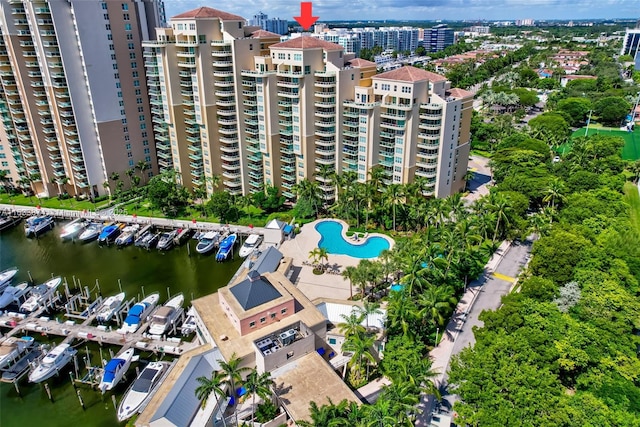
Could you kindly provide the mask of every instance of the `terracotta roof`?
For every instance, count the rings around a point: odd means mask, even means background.
[[[351,60],[350,60],[348,64],[349,65],[360,68],[365,67],[376,66],[376,63],[371,61],[366,60],[359,58],[355,58]]]
[[[379,79],[399,81],[406,81],[413,82],[427,80],[433,82],[445,81],[448,80],[444,76],[418,68],[411,66],[405,66],[400,68],[379,74],[373,77],[375,79]]]
[[[280,35],[269,31],[263,30],[258,30],[251,33],[251,37],[254,38],[280,38]]]
[[[178,19],[183,19],[206,18],[218,18],[223,21],[225,20],[236,21],[245,21],[245,18],[241,17],[241,16],[222,11],[208,7],[199,7],[199,8],[188,11],[172,17],[171,20]]]
[[[474,93],[460,88],[453,88],[448,91],[448,95],[449,95],[455,98],[461,98],[474,97],[475,95]]]
[[[290,40],[272,45],[271,48],[281,48],[302,49],[321,48],[325,50],[331,51],[338,50],[343,50],[343,47],[337,44],[322,40],[314,37],[306,36],[302,36],[300,37],[292,38]]]

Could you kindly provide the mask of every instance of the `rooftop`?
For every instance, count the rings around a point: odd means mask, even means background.
[[[223,21],[227,20],[232,21],[245,21],[245,18],[241,17],[241,16],[222,11],[208,7],[199,7],[199,8],[188,11],[172,17],[171,20],[182,19],[190,19],[217,18]]]
[[[260,254],[256,261],[251,265],[250,270],[256,271],[260,274],[276,271],[283,257],[282,253],[272,245]]]
[[[340,45],[308,36],[301,36],[279,43],[272,45],[271,48],[305,49],[314,49],[321,48],[328,51],[343,50],[344,48]]]
[[[280,39],[281,35],[268,31],[264,30],[258,30],[251,33],[251,37],[254,38],[276,38]]]
[[[412,66],[405,66],[400,68],[373,76],[374,79],[380,79],[398,81],[402,81],[413,82],[426,80],[432,82],[437,82],[446,81],[447,77]]]
[[[237,284],[230,287],[230,291],[243,309],[244,312],[274,300],[283,295],[270,283],[268,279],[262,276],[257,271],[253,270],[248,274],[246,279]]]
[[[348,65],[355,67],[361,68],[366,67],[375,67],[376,63],[374,62],[359,58],[353,58],[355,59],[349,60]]]
[[[466,98],[471,97],[472,99],[475,95],[474,93],[460,88],[453,88],[448,91],[447,90],[447,95],[456,98],[460,99],[461,98]]]
[[[346,322],[342,316],[349,316],[355,308],[355,310],[362,308],[362,304],[358,302],[351,302],[345,303],[344,301],[334,300],[323,300],[320,302],[316,302],[316,306],[321,313],[326,317],[328,321],[337,326],[338,324]],[[361,322],[362,326],[369,326],[383,329],[384,327],[386,315],[386,310],[379,308],[380,314],[370,314]]]

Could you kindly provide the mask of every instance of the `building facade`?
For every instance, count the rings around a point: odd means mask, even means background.
[[[453,29],[447,27],[446,24],[441,24],[425,31],[424,47],[430,52],[437,52],[442,50],[449,46],[454,44],[455,39]]]
[[[272,32],[277,34],[284,35],[288,34],[288,24],[287,20],[282,19],[278,18],[269,18],[268,15],[261,12],[259,12],[249,21],[249,25],[259,27],[266,31]]]
[[[209,192],[214,190],[215,175],[221,177],[219,187],[236,194],[249,194],[275,185],[289,201],[295,199],[295,186],[305,179],[316,180],[328,201],[336,198],[330,176],[334,172],[354,171],[358,180],[365,181],[371,168],[380,165],[386,171],[388,183],[408,183],[422,176],[425,186],[424,195],[444,197],[463,188],[468,158],[472,93],[449,87],[445,77],[409,66],[376,76],[376,64],[356,58],[338,44],[310,36],[299,36],[281,43],[277,34],[246,26],[243,18],[210,8],[201,8],[172,18],[170,28],[158,29],[157,40],[144,43],[155,134],[160,168],[178,170],[184,185],[190,187],[205,186]]]
[[[634,29],[627,29],[625,35],[620,55],[628,55],[632,56],[635,64],[634,66],[636,70],[640,70],[640,28]]]
[[[144,163],[144,174],[152,173],[157,169],[141,45],[141,41],[155,36],[155,28],[164,24],[163,2],[156,0],[120,0],[116,1],[82,0],[57,1],[37,0],[24,1],[2,0],[0,6],[0,79],[3,88],[0,98],[3,125],[0,131],[0,147],[4,155],[0,169],[9,171],[9,179],[15,186],[23,185],[46,197],[65,192],[74,195],[92,197],[115,190],[115,182],[108,178],[115,173],[122,177],[126,171]]]

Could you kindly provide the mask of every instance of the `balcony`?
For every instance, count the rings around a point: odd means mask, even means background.
[[[234,80],[232,79],[226,79],[224,80],[215,80],[214,82],[214,86],[219,87],[225,88],[226,87],[230,87],[234,86]]]

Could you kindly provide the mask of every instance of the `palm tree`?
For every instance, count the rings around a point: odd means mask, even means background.
[[[496,216],[496,224],[494,232],[493,241],[497,239],[500,223],[502,222],[508,225],[509,221],[509,213],[511,212],[511,208],[507,199],[507,198],[502,195],[498,195],[494,197],[494,200],[490,204],[490,208]]]
[[[366,321],[366,328],[369,329],[369,316],[378,314],[379,315],[383,313],[380,309],[380,304],[376,302],[372,302],[364,300],[362,306],[357,307],[356,310],[363,316]]]
[[[563,193],[564,193],[565,187],[563,181],[557,177],[554,177],[549,183],[548,187],[545,191],[545,195],[543,201],[547,203],[552,209],[556,209],[555,208],[556,201],[564,201],[565,197]]]
[[[109,193],[109,199],[111,203],[111,197],[112,197],[110,185],[108,181],[104,181],[102,185],[105,190]]]
[[[325,266],[321,261],[324,260],[328,261],[328,252],[326,248],[315,247],[312,251],[309,252],[309,257],[313,259],[314,264],[319,262],[320,266],[320,270],[324,270]]]
[[[130,181],[130,188],[133,188],[133,184],[132,177],[134,176],[135,172],[135,171],[132,167],[125,172],[125,173],[128,177]]]
[[[144,182],[145,180],[144,172],[149,169],[149,167],[148,163],[142,160],[139,160],[136,165],[135,168],[139,170],[142,181]]]
[[[398,426],[398,420],[392,409],[392,403],[387,399],[378,399],[375,404],[366,406],[366,414],[365,418],[367,421],[366,427],[391,427]]]
[[[9,173],[8,170],[0,170],[0,185],[2,185],[3,189],[7,186],[6,185],[8,178]]]
[[[384,199],[392,205],[393,217],[393,231],[396,232],[396,205],[402,201],[403,194],[402,191],[402,185],[393,183],[384,188],[383,193]]]
[[[196,396],[202,403],[203,409],[209,397],[213,392],[218,397],[224,396],[226,394],[225,389],[226,382],[225,381],[225,375],[220,372],[216,371],[211,373],[211,379],[204,376],[196,378],[196,379],[199,384],[195,391]],[[224,415],[222,413],[222,420],[224,425],[226,426]]]
[[[31,173],[28,178],[31,188],[31,189],[36,196],[38,200],[40,200],[39,195],[36,190],[35,185],[36,182],[40,182],[41,181],[41,177],[40,173]]]
[[[353,283],[355,278],[356,268],[355,266],[348,266],[342,271],[341,276],[344,278],[349,280],[350,288],[350,299],[353,299]]]
[[[372,353],[375,340],[373,336],[359,335],[353,335],[348,338],[345,341],[342,345],[342,349],[354,353],[350,362],[351,367],[355,365],[360,370],[365,364],[366,368],[366,379],[368,379],[369,371],[369,366],[376,363],[376,359]]]
[[[457,301],[454,295],[454,290],[448,286],[428,286],[419,297],[418,303],[420,308],[420,315],[435,327],[439,327],[443,326],[445,320],[451,312]]]
[[[347,339],[355,335],[362,335],[366,330],[361,324],[364,319],[363,315],[354,308],[349,315],[340,314],[340,315],[344,322],[337,325],[338,330],[344,335]]]
[[[317,165],[315,176],[318,177],[324,186],[334,186],[331,178],[335,170],[333,165],[323,164]],[[324,202],[331,199],[329,198],[323,197]]]
[[[255,403],[256,395],[265,400],[269,399],[272,395],[272,386],[275,384],[268,371],[258,375],[257,369],[253,369],[248,375],[244,383],[244,386],[248,393],[251,393],[252,397],[252,408],[251,423],[253,422],[254,418],[256,404]]]
[[[297,183],[292,187],[292,191],[297,194],[300,199],[306,199],[314,208],[315,213],[317,217],[319,211],[319,207],[320,203],[323,199],[323,194],[317,182],[313,181],[313,182],[306,178],[301,181]]]
[[[236,388],[242,384],[242,374],[250,369],[246,367],[240,367],[243,358],[238,358],[234,352],[228,362],[223,360],[218,360],[219,365],[224,378],[223,382],[230,388],[235,401],[237,395]],[[237,404],[234,412],[236,424],[238,426]]]
[[[368,173],[369,177],[368,183],[370,184],[373,189],[374,199],[377,199],[379,194],[385,183],[388,178],[386,171],[382,165],[376,165],[370,169]]]

